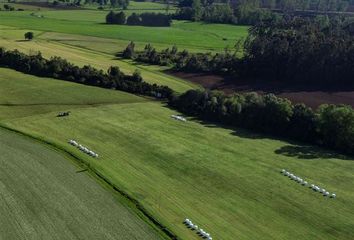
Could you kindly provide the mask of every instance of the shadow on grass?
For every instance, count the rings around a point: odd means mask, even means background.
[[[116,60],[123,61],[131,65],[139,67],[139,66],[143,66],[147,67],[152,66],[158,66],[160,65],[146,63],[142,62],[134,61],[136,60],[129,59],[122,57],[122,53],[121,52],[117,52],[119,53],[116,53],[114,58],[111,58],[111,60]],[[163,67],[162,65],[161,67]]]
[[[220,128],[224,129],[231,130],[231,135],[236,136],[241,138],[252,139],[265,139],[269,138],[273,139],[277,139],[278,138],[272,136],[268,136],[265,134],[260,134],[244,129],[218,123],[214,123],[210,121],[206,121],[197,117],[190,117],[184,114],[179,114],[185,116],[191,121],[197,122],[208,128]],[[175,109],[171,107],[167,104],[163,106],[171,110],[175,111]]]
[[[246,139],[269,139],[283,141],[289,144],[282,147],[274,151],[277,154],[295,158],[307,160],[316,159],[327,159],[334,158],[344,160],[350,160],[354,161],[354,157],[341,154],[337,153],[333,151],[323,149],[323,148],[311,145],[301,145],[296,141],[280,137],[264,134],[266,133],[257,133],[250,130],[234,127],[227,125],[212,122],[203,120],[197,117],[188,117],[188,120],[197,122],[201,124],[205,127],[212,128],[221,128],[231,130],[231,135]],[[169,109],[175,111],[175,109],[171,107],[167,103],[163,106]],[[184,115],[183,113],[179,115]]]
[[[333,152],[324,150],[318,147],[313,146],[293,145],[287,145],[275,150],[276,155],[277,154],[278,154],[290,157],[294,157],[300,159],[308,160],[313,159],[326,159],[335,158],[343,160],[354,160],[350,158],[340,154]]]

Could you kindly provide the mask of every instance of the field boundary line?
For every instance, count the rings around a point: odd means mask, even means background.
[[[152,214],[148,212],[145,207],[140,204],[140,202],[118,187],[97,170],[91,167],[89,163],[85,163],[87,162],[74,154],[51,141],[29,134],[8,126],[3,123],[0,123],[0,128],[13,132],[32,139],[39,142],[65,154],[70,156],[77,163],[82,165],[86,167],[92,175],[102,181],[106,184],[117,193],[125,199],[134,206],[135,210],[143,215],[149,222],[151,224],[161,232],[164,233],[162,237],[173,240],[180,240],[175,233],[174,233],[164,225],[155,218]]]

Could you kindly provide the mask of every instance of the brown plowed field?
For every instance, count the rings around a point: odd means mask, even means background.
[[[295,103],[304,103],[312,108],[316,108],[322,104],[346,104],[354,107],[354,87],[331,89],[304,85],[289,86],[289,84],[277,83],[251,82],[253,83],[238,80],[225,78],[217,75],[209,75],[201,73],[168,72],[173,75],[185,79],[203,86],[204,88],[213,90],[217,89],[229,94],[235,92],[247,92],[254,91],[260,93],[273,93],[280,97],[283,97],[288,99]]]

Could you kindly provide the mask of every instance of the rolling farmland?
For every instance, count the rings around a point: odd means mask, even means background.
[[[140,43],[142,49],[148,43],[160,48],[166,48],[175,45],[182,49],[198,51],[223,51],[226,47],[233,48],[237,40],[246,37],[248,28],[247,26],[237,26],[218,24],[193,23],[184,21],[174,21],[172,27],[149,27],[137,26],[115,25],[108,25],[102,24],[107,13],[93,10],[67,10],[63,11],[40,11],[38,14],[44,18],[33,16],[28,11],[20,12],[0,12],[1,25],[9,26],[40,31],[46,31],[97,37],[121,40],[127,42],[122,47],[127,45],[131,40]],[[122,51],[117,45],[117,51]]]
[[[162,223],[183,239],[199,239],[196,234],[182,224],[183,219],[188,217],[213,235],[215,239],[296,239],[349,239],[354,237],[352,212],[353,200],[352,185],[354,165],[350,158],[305,145],[299,145],[254,134],[237,129],[226,129],[207,123],[195,122],[190,119],[185,123],[170,119],[171,114],[177,114],[159,102],[139,101],[133,100],[122,104],[116,103],[85,107],[66,107],[73,113],[67,118],[56,118],[57,106],[51,106],[52,112],[36,112],[30,107],[25,108],[28,116],[4,116],[1,124],[54,144],[60,148],[70,152],[90,166],[137,200]],[[307,179],[337,193],[337,199],[326,198],[290,180],[278,173],[283,167],[299,174]],[[67,139],[74,139],[95,149],[100,155],[99,162],[66,143]],[[42,101],[34,95],[26,101]],[[51,80],[55,83],[77,85],[69,83]],[[3,107],[8,110],[14,107],[10,105]],[[9,98],[4,91],[3,99]],[[70,96],[76,91],[67,91]],[[43,90],[47,82],[43,80]],[[35,86],[37,80],[30,84]]]
[[[198,240],[203,239],[182,223],[187,217],[210,234],[214,240],[254,239],[267,240],[347,240],[354,239],[354,158],[313,146],[207,122],[186,116],[187,121],[179,121],[170,116],[182,115],[168,106],[166,102],[129,93],[25,74],[0,66],[0,164],[0,211],[0,240],[17,239],[169,239],[161,230],[165,228],[182,240]],[[173,20],[172,27],[151,27],[103,24],[109,9],[98,10],[95,4],[74,10],[37,7],[35,3],[25,4],[11,3],[16,7],[23,7],[25,11],[0,11],[0,47],[15,49],[30,55],[41,53],[45,58],[59,56],[78,66],[89,65],[106,72],[110,66],[118,66],[123,73],[132,74],[138,69],[145,82],[168,86],[179,94],[191,89],[202,89],[214,84],[206,75],[196,73],[189,82],[185,72],[169,75],[170,66],[148,65],[117,57],[130,41],[135,41],[137,51],[142,51],[149,42],[159,51],[174,45],[193,53],[218,52],[235,48],[236,41],[247,37],[249,26],[242,26]],[[311,184],[318,185],[337,195],[335,199],[326,197],[280,174],[282,168],[302,177]],[[148,12],[166,12],[166,4],[151,2],[131,2],[125,14]],[[99,158],[94,158],[67,143],[70,138],[98,153]],[[34,40],[24,42],[24,34],[29,31],[34,32]],[[69,116],[57,118],[58,112],[70,112]],[[177,9],[171,5],[171,13]]]
[[[49,58],[53,56],[60,56],[79,66],[90,65],[99,69],[103,69],[105,71],[111,66],[119,66],[121,70],[127,73],[132,73],[137,69],[140,71],[145,81],[162,85],[168,85],[176,91],[179,92],[183,92],[189,89],[198,87],[198,85],[192,83],[179,78],[168,75],[163,72],[165,69],[158,66],[148,66],[136,64],[126,60],[118,60],[111,54],[104,53],[94,50],[88,49],[83,46],[75,46],[58,41],[50,40],[51,33],[48,40],[45,36],[47,35],[40,32],[34,32],[38,35],[44,34],[40,38],[40,39],[28,42],[18,41],[23,38],[23,34],[29,29],[22,29],[0,26],[0,45],[8,49],[18,49],[18,50],[28,54],[34,54],[40,51],[44,57]],[[102,43],[89,42],[91,46],[95,44],[103,44]],[[56,37],[61,36],[61,34],[56,33]]]
[[[29,138],[1,129],[0,134],[1,155],[0,160],[1,165],[0,174],[0,207],[1,213],[0,222],[1,226],[0,239],[143,239],[162,239],[157,232],[136,216],[132,209],[127,208],[124,199],[114,195],[91,177],[81,168],[62,154]]]

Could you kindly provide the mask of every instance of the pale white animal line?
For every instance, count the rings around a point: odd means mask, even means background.
[[[282,169],[281,172],[284,176],[288,176],[291,179],[299,183],[304,186],[308,186],[308,182],[299,177],[295,175],[290,172],[289,172],[284,169]],[[322,193],[324,197],[330,196],[330,198],[336,198],[336,194],[334,193],[331,194],[323,188],[320,188],[320,187],[313,184],[311,184],[310,187],[312,189],[316,192],[318,192]]]
[[[70,140],[68,141],[69,143],[70,144],[78,148],[85,153],[93,157],[98,158],[99,155],[93,151],[84,146],[80,144],[74,140]]]
[[[206,240],[210,240],[214,239],[210,236],[211,235],[202,229],[201,228],[199,229],[198,225],[193,224],[193,222],[189,219],[188,218],[184,220],[184,223],[185,225],[193,230],[197,230],[198,235],[199,235],[203,238],[208,239]]]
[[[187,121],[184,117],[176,115],[171,115],[171,118],[181,121],[186,122]]]

